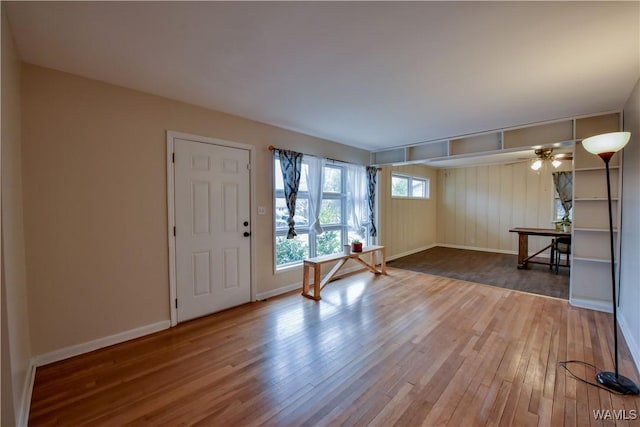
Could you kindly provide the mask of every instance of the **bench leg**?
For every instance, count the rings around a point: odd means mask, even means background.
[[[304,263],[303,270],[303,279],[302,294],[304,295],[309,293],[309,273],[310,273],[309,269],[310,269],[309,265],[305,264]]]
[[[315,265],[314,268],[314,299],[316,300],[320,300],[320,289],[321,283],[320,285],[321,279],[320,281],[321,269],[321,265]]]

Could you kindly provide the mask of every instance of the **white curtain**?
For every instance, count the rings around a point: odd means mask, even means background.
[[[322,205],[322,197],[324,177],[324,173],[325,159],[313,156],[307,156],[308,169],[307,170],[307,181],[309,196],[309,212],[310,218],[309,225],[311,229],[314,229],[317,234],[322,234],[323,230],[321,226],[319,217]]]
[[[347,223],[350,230],[358,234],[362,239],[366,239],[366,231],[363,224],[368,217],[368,204],[367,199],[368,191],[367,187],[368,183],[364,166],[350,165],[347,166]]]

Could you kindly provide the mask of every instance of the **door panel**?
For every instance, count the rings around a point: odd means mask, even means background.
[[[243,224],[250,221],[250,204],[249,151],[247,150],[180,139],[175,139],[175,193],[177,306],[178,322],[202,316],[250,301],[250,239],[242,234],[251,230]]]

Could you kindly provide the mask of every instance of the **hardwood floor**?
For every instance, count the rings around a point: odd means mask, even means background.
[[[639,425],[639,420],[596,421],[593,410],[614,410],[628,418],[638,417],[640,398],[617,396],[574,380],[557,363],[562,360],[582,360],[610,370],[613,366],[611,315],[572,307],[566,301],[391,268],[389,277],[360,273],[334,282],[324,289],[320,303],[302,297],[298,292],[208,316],[153,335],[37,369],[29,425],[109,426],[126,425],[275,426],[322,425],[477,426],[535,425],[566,426],[605,425]],[[622,340],[620,372],[638,382],[638,375]],[[572,366],[574,373],[591,380],[594,375],[582,366]]]

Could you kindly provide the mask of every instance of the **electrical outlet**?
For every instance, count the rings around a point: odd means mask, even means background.
[[[258,209],[258,215],[266,215],[266,208],[263,206],[259,206]]]

